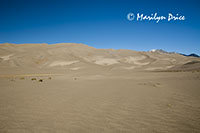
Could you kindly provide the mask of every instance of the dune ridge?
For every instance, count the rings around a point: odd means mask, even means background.
[[[200,69],[199,63],[189,63],[192,62],[196,62],[200,61],[200,58],[192,57],[187,57],[176,53],[172,53],[150,52],[152,51],[147,52],[128,50],[99,49],[98,49],[82,44],[65,43],[55,44],[47,45],[49,44],[12,44],[6,43],[8,44],[0,44],[0,68],[11,67],[19,67],[23,66],[25,68],[35,67],[36,68],[45,68],[47,69],[59,67],[72,69],[69,66],[76,66],[83,67],[87,66],[94,67],[104,66],[105,68],[111,66],[117,69],[121,69],[125,68],[125,70],[143,71],[154,70],[187,70]],[[128,69],[133,68],[135,69]]]

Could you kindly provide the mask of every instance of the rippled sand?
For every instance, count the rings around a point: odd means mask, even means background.
[[[39,76],[41,75],[17,76],[0,76],[0,133],[18,133],[29,132],[33,133],[48,132],[57,133],[76,132],[78,133],[83,132],[110,132],[130,132],[153,133],[157,132],[184,133],[200,132],[200,72],[135,72],[131,73],[119,73],[81,74],[47,75]]]

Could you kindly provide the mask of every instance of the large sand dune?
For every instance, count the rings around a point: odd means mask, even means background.
[[[52,45],[42,44],[0,44],[0,132],[4,133],[43,132],[61,133],[72,132],[115,132],[139,132],[144,133],[164,132],[183,133],[200,132],[200,88],[200,58],[188,57],[174,53],[148,52],[141,52],[129,50],[98,49],[82,44],[56,44]]]
[[[196,62],[200,61],[200,59],[195,57],[186,57],[182,55],[178,54],[163,53],[157,52],[140,52],[128,50],[99,49],[96,49],[83,44],[74,44],[67,43],[63,44],[56,44],[52,45],[42,44],[22,44],[18,45],[14,44],[0,44],[0,68],[2,69],[10,67],[11,68],[34,68],[37,70],[38,68],[51,69],[59,68],[66,69],[71,69],[71,67],[76,66],[80,67],[82,66],[93,67],[94,69],[99,67],[104,68],[112,67],[113,68],[131,70],[129,69],[125,69],[131,67],[135,70],[143,71],[144,70],[157,70],[178,69],[191,70],[194,68],[195,70],[200,68],[199,63],[196,63],[195,67],[194,66],[195,63],[189,63],[192,62]]]

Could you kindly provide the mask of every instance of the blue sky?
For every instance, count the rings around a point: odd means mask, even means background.
[[[121,0],[0,0],[0,43],[15,43],[19,44],[24,43],[46,43],[50,44],[57,43],[83,43],[98,48],[130,49],[134,50],[145,51],[153,49],[163,49],[169,51],[181,52],[186,54],[193,53],[200,54],[200,0]],[[183,21],[162,21],[157,24],[155,21],[128,21],[126,15],[131,12],[134,13],[142,13],[148,15],[158,12],[158,15],[168,16],[168,13],[183,15],[187,18]]]

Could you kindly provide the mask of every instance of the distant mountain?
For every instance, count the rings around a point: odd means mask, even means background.
[[[168,52],[161,49],[153,49],[149,51],[152,52],[159,52],[164,53],[168,53]]]
[[[168,52],[164,50],[160,49],[153,49],[148,52],[151,52],[164,53],[171,54],[175,54],[177,52]]]
[[[176,54],[176,52],[168,52],[164,50],[160,49],[153,49],[148,52],[161,53],[174,54]],[[184,56],[193,57],[200,57],[200,56],[194,53],[187,55],[188,54],[178,53],[179,54]]]
[[[194,53],[188,55],[184,54],[180,54],[182,55],[192,57],[198,57],[199,59],[200,56]]]

